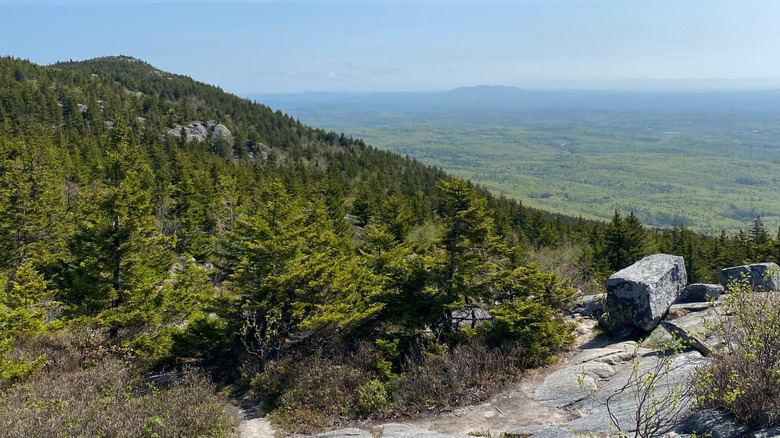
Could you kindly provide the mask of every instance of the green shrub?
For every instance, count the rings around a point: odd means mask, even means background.
[[[481,338],[475,338],[451,348],[437,344],[429,350],[423,349],[408,354],[399,376],[392,381],[388,391],[396,413],[407,414],[424,411],[436,406],[449,406],[482,402],[506,382],[514,378],[525,365],[522,350],[511,346],[500,348],[489,347]]]
[[[10,385],[28,376],[42,367],[46,360],[45,355],[33,356],[22,354],[12,354],[14,343],[17,336],[24,334],[33,334],[42,332],[44,328],[45,311],[41,308],[41,304],[50,294],[47,283],[41,274],[37,272],[31,262],[27,261],[20,264],[10,279],[0,274],[0,388]]]
[[[303,360],[288,359],[269,363],[264,372],[258,373],[252,380],[252,386],[257,395],[263,398],[273,411],[272,419],[291,432],[304,433],[342,426],[351,421],[362,419],[376,420],[426,411],[430,408],[482,402],[506,382],[514,378],[525,365],[524,350],[511,345],[500,348],[489,347],[481,338],[473,338],[453,347],[423,339],[408,347],[402,355],[396,373],[389,370],[387,355],[395,355],[396,341],[380,342],[382,347],[365,343],[348,353],[332,350],[326,353],[321,351]]]
[[[549,306],[535,301],[524,299],[519,299],[496,306],[491,312],[493,318],[484,328],[487,339],[492,345],[503,346],[510,344],[515,344],[523,350],[525,366],[534,366],[546,363],[554,359],[554,355],[571,345],[574,340],[571,327],[553,314],[552,310]]]
[[[730,285],[726,300],[725,314],[730,316],[722,318],[716,328],[717,333],[724,341],[723,347],[715,352],[711,364],[699,370],[695,377],[695,389],[700,405],[722,409],[731,414],[739,421],[749,427],[762,428],[780,424],[780,292],[754,292],[746,280],[738,280]]]
[[[386,387],[386,384],[377,379],[372,379],[358,388],[358,405],[356,409],[359,414],[365,415],[384,411],[388,405],[388,395]]]

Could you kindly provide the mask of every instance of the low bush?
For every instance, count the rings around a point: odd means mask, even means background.
[[[384,381],[379,380],[379,374],[374,366],[380,356],[377,350],[360,346],[355,352],[344,354],[326,354],[321,351],[303,359],[288,359],[269,363],[264,372],[257,374],[252,382],[253,387],[258,395],[264,398],[269,407],[276,408],[273,417],[275,421],[291,431],[306,433],[334,427],[355,418],[382,415],[387,405],[387,394]]]
[[[0,437],[159,437],[184,437],[189,436],[234,437],[235,421],[227,412],[225,401],[216,394],[212,382],[192,370],[185,370],[173,376],[163,388],[147,382],[116,352],[91,350],[77,347],[72,337],[58,336],[20,337],[12,353],[21,356],[46,357],[46,365],[39,371],[0,395]]]
[[[403,367],[403,371],[399,377],[392,382],[390,394],[397,412],[411,415],[432,410],[437,407],[482,402],[504,383],[514,378],[524,369],[527,362],[522,349],[518,347],[491,348],[482,340],[477,338],[451,348],[445,346],[438,352],[422,351],[415,357],[410,357]]]
[[[289,431],[305,433],[341,426],[353,421],[371,419],[378,420],[401,416],[412,416],[439,408],[483,401],[509,380],[514,379],[527,363],[523,350],[518,347],[493,348],[480,338],[466,340],[455,347],[420,341],[393,365],[388,360],[388,349],[363,343],[351,353],[321,352],[302,360],[289,359],[270,363],[264,372],[257,374],[253,380],[253,387],[258,395],[265,398],[270,408],[275,408],[272,415],[273,420]]]
[[[739,421],[749,427],[762,428],[780,424],[780,292],[754,292],[746,281],[738,280],[730,286],[730,292],[726,297],[726,313],[715,329],[724,342],[724,346],[716,352],[710,365],[699,370],[694,378],[699,405],[721,409],[731,414]]]
[[[525,353],[523,360],[527,366],[539,366],[555,359],[555,354],[571,345],[574,340],[571,326],[554,315],[552,308],[541,303],[529,300],[516,300],[496,306],[491,312],[494,318],[485,328],[487,339],[494,345],[523,345]]]

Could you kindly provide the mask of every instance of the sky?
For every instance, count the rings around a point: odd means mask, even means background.
[[[180,0],[0,0],[0,55],[28,59],[38,64],[122,54],[137,57],[163,70],[193,77],[237,94],[318,91],[403,91],[444,90],[462,86],[503,85],[530,88],[780,88],[780,1],[770,0],[337,0],[184,1]]]

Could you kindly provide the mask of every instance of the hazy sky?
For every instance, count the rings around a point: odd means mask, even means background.
[[[780,84],[780,0],[419,0],[358,0],[177,1],[105,0],[0,0],[0,55],[25,58],[40,64],[118,54],[136,56],[166,71],[184,74],[234,93],[349,90],[356,91],[437,90],[481,84],[528,86],[594,86],[590,81],[647,80],[685,79],[687,84],[724,84],[721,80],[743,80],[735,84]],[[658,86],[656,81],[644,81],[651,86]]]

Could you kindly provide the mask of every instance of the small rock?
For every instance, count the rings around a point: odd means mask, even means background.
[[[775,427],[773,428],[769,428],[756,431],[753,432],[752,435],[755,438],[773,438],[780,437],[780,428]]]
[[[556,426],[552,426],[541,430],[538,432],[531,435],[531,438],[580,438],[579,436],[572,433],[566,430]]]
[[[589,295],[584,295],[579,298],[575,304],[574,308],[572,309],[572,313],[580,314],[580,315],[588,317],[597,317],[601,315],[603,311],[606,294],[593,294]]]
[[[661,321],[660,325],[672,335],[682,341],[686,345],[701,353],[705,357],[711,355],[712,351],[711,347],[704,341],[694,334],[690,333],[676,325],[667,321]]]
[[[724,287],[720,285],[695,283],[687,286],[682,290],[678,299],[678,302],[686,303],[697,302],[708,302],[713,299],[717,299],[724,291]]]

